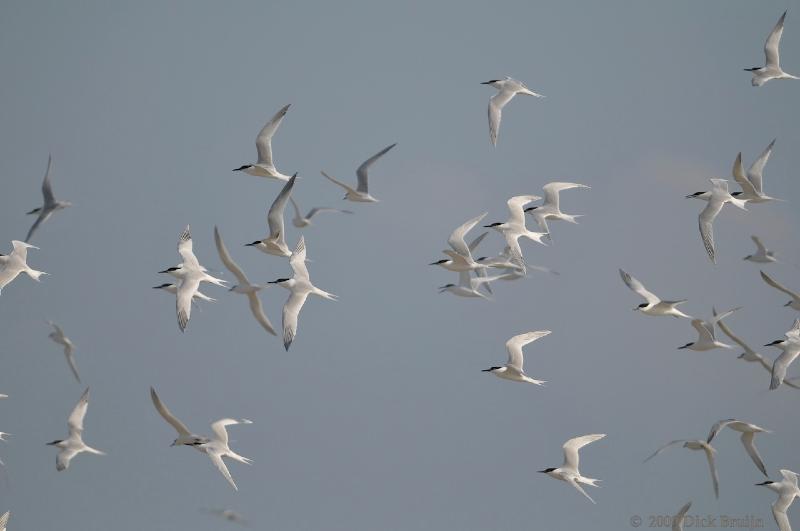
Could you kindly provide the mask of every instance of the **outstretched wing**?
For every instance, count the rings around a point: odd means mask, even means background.
[[[265,125],[259,133],[256,139],[256,146],[258,154],[258,163],[260,163],[274,168],[271,145],[271,139],[282,121],[290,106],[290,103],[279,110]]]
[[[198,260],[193,252],[193,245],[189,224],[179,236],[179,240],[177,249],[184,263],[187,267],[200,269],[201,267]]]
[[[89,388],[87,387],[68,418],[68,425],[70,436],[82,434],[83,429],[83,422],[88,408],[89,392]]]
[[[227,249],[218,230],[218,226],[214,226],[214,235],[216,247],[221,260],[225,266],[237,279],[241,283],[246,285],[250,284],[242,269],[234,262]]]
[[[185,424],[175,417],[160,399],[153,387],[151,387],[150,390],[151,399],[156,409],[163,419],[171,425],[177,432],[181,436],[189,436],[191,433]]]
[[[770,156],[776,140],[775,138],[765,149],[753,163],[748,170],[747,176],[754,188],[759,194],[763,193],[763,170]]]
[[[464,236],[487,215],[487,211],[482,214],[469,220],[454,230],[447,241],[454,251],[464,257],[470,256],[470,246],[467,245],[464,239]]]
[[[641,282],[623,270],[619,269],[620,276],[625,284],[633,291],[644,298],[649,304],[657,304],[661,300],[656,296],[647,290]]]
[[[766,62],[766,66],[780,68],[779,51],[779,47],[784,27],[784,23],[786,15],[786,10],[779,19],[766,40],[764,50]]]
[[[285,234],[284,229],[284,214],[285,206],[291,194],[296,178],[297,174],[294,174],[286,183],[272,204],[268,212],[268,225],[271,238],[283,238]]]
[[[540,338],[550,334],[552,332],[545,330],[540,331],[532,331],[514,336],[505,343],[508,354],[508,365],[515,368],[521,373],[523,370],[523,356],[522,347]]]
[[[358,168],[356,174],[357,172],[358,183],[357,188],[358,192],[364,193],[368,193],[368,170],[376,161],[398,144],[396,143],[388,146],[362,163]]]
[[[583,447],[606,436],[605,434],[592,434],[578,437],[566,441],[562,447],[563,449],[565,458],[562,467],[577,472],[579,465],[579,450]]]
[[[516,92],[509,90],[502,90],[490,98],[488,106],[488,116],[490,131],[490,139],[493,145],[496,146],[502,115],[502,109],[514,96]]]
[[[309,278],[309,273],[306,266],[306,250],[304,236],[301,235],[295,249],[289,259],[289,263],[293,270],[296,278],[308,280]]]

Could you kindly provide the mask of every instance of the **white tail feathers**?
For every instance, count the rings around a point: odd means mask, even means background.
[[[41,271],[39,271],[28,268],[25,271],[26,274],[36,281],[40,281],[40,277],[43,275],[48,275],[48,273]]]

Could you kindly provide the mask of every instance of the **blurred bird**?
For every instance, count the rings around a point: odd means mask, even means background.
[[[241,294],[246,295],[249,301],[249,305],[251,312],[259,324],[270,334],[276,335],[274,328],[264,312],[258,293],[264,286],[257,285],[250,283],[243,271],[233,260],[228,251],[216,226],[214,228],[214,235],[216,247],[221,260],[225,266],[238,280],[239,283],[230,288],[230,291]]]
[[[55,329],[47,336],[54,342],[62,346],[66,360],[74,376],[79,384],[81,381],[78,372],[73,352],[75,348],[72,342],[64,333],[60,326],[51,321],[46,322]]]
[[[480,84],[488,85],[498,90],[496,94],[490,98],[488,109],[488,116],[490,132],[490,140],[493,146],[496,146],[497,142],[502,114],[502,109],[515,95],[520,94],[541,98],[545,96],[536,93],[527,88],[523,83],[507,76],[503,80],[494,79]]]
[[[751,238],[757,247],[756,253],[745,256],[743,260],[759,263],[769,263],[776,262],[777,260],[773,252],[768,250],[758,236],[753,235]]]
[[[686,514],[692,505],[692,501],[688,501],[684,506],[683,505],[677,514],[673,516],[671,520],[672,524],[672,531],[684,531],[684,526],[683,526]]]
[[[52,157],[49,155],[47,168],[42,187],[43,201],[43,206],[36,208],[26,213],[29,215],[37,214],[37,218],[29,230],[25,240],[26,242],[30,241],[34,233],[40,225],[48,220],[55,212],[66,208],[73,205],[68,201],[56,200],[53,193],[50,180],[50,175],[52,167]]]
[[[362,163],[357,170],[357,188],[355,189],[332,177],[323,171],[322,175],[332,182],[346,190],[344,199],[356,202],[376,202],[380,201],[369,194],[368,187],[368,170],[376,161],[398,144],[395,143],[385,148]]]
[[[652,454],[644,460],[645,463],[665,450],[677,444],[681,444],[683,448],[696,451],[702,450],[705,454],[708,464],[714,489],[715,497],[719,499],[719,482],[715,464],[715,457],[716,451],[708,442],[701,440],[674,440],[664,445],[658,449]]]
[[[800,294],[785,287],[773,279],[763,271],[759,271],[763,280],[770,286],[788,295],[793,298],[784,305],[800,312]]]
[[[353,211],[324,207],[315,207],[308,211],[308,213],[304,216],[302,215],[299,207],[294,198],[289,197],[294,209],[295,215],[292,221],[294,226],[298,228],[304,228],[309,226],[312,224],[311,220],[316,214],[329,212],[333,212],[347,214],[353,214]]]

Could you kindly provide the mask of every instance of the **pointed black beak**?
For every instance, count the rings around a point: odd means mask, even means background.
[[[763,486],[768,485],[774,483],[771,481],[765,481],[765,482],[754,484],[757,486]]]
[[[171,272],[167,269],[165,270],[159,271],[158,273],[167,273]]]
[[[536,472],[542,473],[546,473],[546,470],[540,470]]]
[[[782,343],[782,340],[776,340],[764,345],[765,346],[774,346],[778,344]]]
[[[280,282],[277,280],[275,281],[269,281],[266,283],[271,284],[277,284]]]

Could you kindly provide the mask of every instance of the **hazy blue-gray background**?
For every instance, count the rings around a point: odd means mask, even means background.
[[[733,432],[717,440],[721,498],[714,500],[703,454],[675,449],[642,466],[642,459],[668,439],[705,436],[712,422],[733,415],[776,431],[757,441],[769,469],[800,469],[799,390],[767,391],[768,373],[736,359],[738,351],[687,352],[674,349],[696,337],[688,322],[634,314],[639,299],[618,278],[622,266],[664,298],[690,298],[684,309],[697,316],[742,304],[728,324],[755,346],[783,336],[797,315],[742,257],[753,251],[749,235],[759,234],[790,263],[767,266],[780,281],[800,289],[798,239],[800,82],[774,81],[756,90],[742,68],[763,64],[763,41],[784,8],[790,8],[782,44],[783,67],[800,74],[800,12],[795,1],[717,2],[347,2],[5,2],[0,9],[0,250],[27,234],[50,151],[55,194],[76,204],[57,214],[35,236],[29,264],[52,274],[38,284],[23,276],[4,289],[0,303],[0,391],[12,396],[0,404],[0,429],[15,434],[0,450],[7,466],[0,481],[0,510],[12,509],[12,530],[218,530],[228,525],[198,510],[228,506],[245,514],[259,529],[342,530],[628,529],[630,515],[672,514],[690,498],[698,514],[756,515],[773,528],[770,493]],[[264,235],[267,209],[281,185],[230,170],[255,158],[254,137],[265,121],[285,103],[293,104],[272,144],[279,170],[301,173],[294,194],[302,206],[343,206],[341,190],[319,176],[321,168],[349,182],[358,164],[388,143],[400,143],[372,171],[371,190],[382,203],[349,205],[357,215],[320,217],[306,233],[312,279],[342,301],[308,300],[290,354],[252,320],[244,298],[212,286],[203,291],[220,300],[195,312],[185,335],[177,330],[173,297],[149,288],[166,280],[155,272],[177,263],[176,236],[190,222],[198,258],[210,269],[222,269],[211,239],[215,223],[253,283],[273,280],[290,272],[287,261],[241,245]],[[508,196],[537,193],[550,180],[578,181],[593,188],[563,193],[563,210],[586,215],[578,226],[553,222],[554,246],[522,243],[528,260],[562,272],[496,286],[494,303],[439,295],[434,288],[456,277],[432,266],[453,227],[487,209],[487,222],[505,220]],[[708,262],[695,226],[702,204],[682,196],[708,187],[708,177],[727,177],[739,149],[749,163],[777,136],[776,148],[765,172],[765,190],[791,202],[752,206],[748,214],[726,208],[715,222],[719,266]],[[231,427],[232,448],[256,461],[252,467],[230,463],[238,494],[199,452],[168,446],[175,435],[149,403],[150,384],[195,432],[209,433],[208,423],[223,416],[253,418],[255,425]],[[84,438],[109,456],[79,455],[65,474],[55,471],[55,451],[43,443],[66,435],[66,418],[83,389],[70,375],[58,346],[48,340],[47,318],[60,323],[76,344],[79,370],[92,391]],[[534,472],[562,462],[561,444],[568,438],[598,431],[609,435],[583,451],[582,472],[604,480],[594,506],[567,485]],[[544,389],[502,381],[479,370],[505,360],[504,340],[535,328],[554,332],[526,349],[528,373],[549,381]],[[517,98],[507,106],[496,150],[489,145],[485,104],[494,91],[478,83],[506,75],[521,79],[547,99]],[[277,326],[287,291],[270,287],[262,296],[266,312]],[[480,254],[500,251],[501,239],[493,233]],[[300,233],[289,225],[287,241],[293,246]]]

